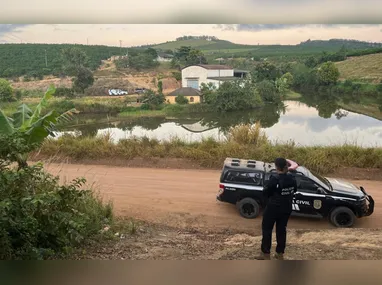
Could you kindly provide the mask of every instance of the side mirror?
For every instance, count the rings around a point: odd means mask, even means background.
[[[320,194],[325,194],[325,192],[323,188],[319,187],[317,189],[317,193]]]

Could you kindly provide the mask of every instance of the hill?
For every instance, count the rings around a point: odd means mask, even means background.
[[[61,53],[62,49],[70,47],[76,47],[85,51],[89,58],[89,67],[93,70],[97,69],[101,64],[102,60],[109,58],[114,55],[120,55],[121,51],[120,47],[82,45],[60,44],[0,44],[0,77],[13,77],[27,75],[34,77],[39,77],[52,74],[56,75],[60,74],[62,65],[61,60]]]
[[[341,39],[319,40],[308,40],[295,45],[248,45],[238,44],[228,41],[214,38],[212,39],[208,39],[197,37],[184,37],[173,41],[149,46],[155,49],[163,51],[170,50],[174,51],[182,46],[191,46],[201,50],[207,57],[209,59],[220,57],[243,57],[266,58],[282,57],[293,58],[304,57],[325,52],[331,53],[336,52],[344,46],[348,51],[350,53],[355,56],[362,55],[366,53],[375,53],[382,49],[382,43],[372,43],[354,40]]]
[[[346,79],[359,80],[367,82],[379,83],[382,82],[382,53],[377,53],[379,54],[374,54],[361,56],[357,57],[351,57],[344,61],[336,63],[336,64],[340,71],[341,79]]]
[[[174,50],[182,46],[189,46],[202,50],[210,63],[220,57],[227,58],[236,57],[260,59],[269,58],[285,61],[293,61],[313,55],[317,55],[323,52],[333,53],[338,51],[343,45],[347,48],[349,56],[358,56],[382,52],[381,44],[364,42],[353,40],[347,40],[335,39],[324,41],[313,41],[309,40],[296,45],[248,45],[238,44],[225,40],[218,39],[214,37],[203,36],[197,37],[186,36],[178,38],[174,41],[159,44],[137,47],[129,47],[129,55],[134,51],[138,52],[150,47],[154,48],[158,51],[165,51]],[[68,47],[76,47],[85,51],[89,58],[89,66],[92,70],[96,70],[101,66],[102,61],[125,52],[118,47],[95,45],[97,46],[62,44],[0,44],[0,77],[12,78],[22,76],[41,78],[45,75],[51,75],[60,76],[62,64],[61,59],[61,50]]]

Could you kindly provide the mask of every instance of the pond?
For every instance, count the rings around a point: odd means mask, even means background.
[[[187,141],[199,141],[204,138],[212,137],[218,140],[223,140],[229,128],[241,123],[253,123],[260,120],[264,130],[272,141],[284,142],[292,140],[297,144],[309,146],[314,145],[333,145],[347,143],[355,143],[362,146],[382,146],[382,121],[363,115],[351,112],[335,107],[320,109],[322,107],[311,107],[304,103],[297,101],[285,101],[278,106],[267,106],[258,110],[220,114],[205,114],[171,118],[144,118],[124,120],[103,116],[79,117],[72,126],[64,128],[63,133],[72,132],[84,136],[94,136],[109,133],[114,141],[131,137],[146,137],[167,140],[177,137]]]

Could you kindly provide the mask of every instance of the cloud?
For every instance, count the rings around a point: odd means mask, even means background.
[[[10,33],[15,32],[20,32],[20,29],[26,27],[26,26],[30,26],[32,24],[0,24],[0,36]]]
[[[347,24],[234,24],[236,25],[230,24],[219,24],[214,27],[223,31],[236,31],[240,32],[243,31],[252,32],[284,30],[288,29],[301,28],[309,27],[314,28],[337,28],[341,27],[356,28],[372,26],[379,26],[379,24],[353,24],[355,25]]]
[[[233,31],[231,30],[240,31],[246,31],[255,32],[275,30],[281,30],[297,28],[311,27],[316,28],[336,28],[345,26],[350,28],[372,26],[380,26],[377,24],[358,24],[354,25],[348,24],[219,24],[215,26],[218,29],[225,31]]]

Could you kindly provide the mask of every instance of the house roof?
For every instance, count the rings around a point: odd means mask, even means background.
[[[177,89],[168,94],[167,96],[176,96],[180,95],[187,96],[200,96],[202,95],[200,91],[195,89],[191,87],[184,87]]]
[[[237,77],[227,76],[223,76],[225,77],[207,77],[207,79],[214,80],[225,81],[229,81],[241,79]]]
[[[233,68],[229,66],[225,65],[215,65],[201,64],[198,64],[194,65],[190,65],[183,68],[183,69],[187,68],[191,66],[198,66],[208,70],[232,70]]]

